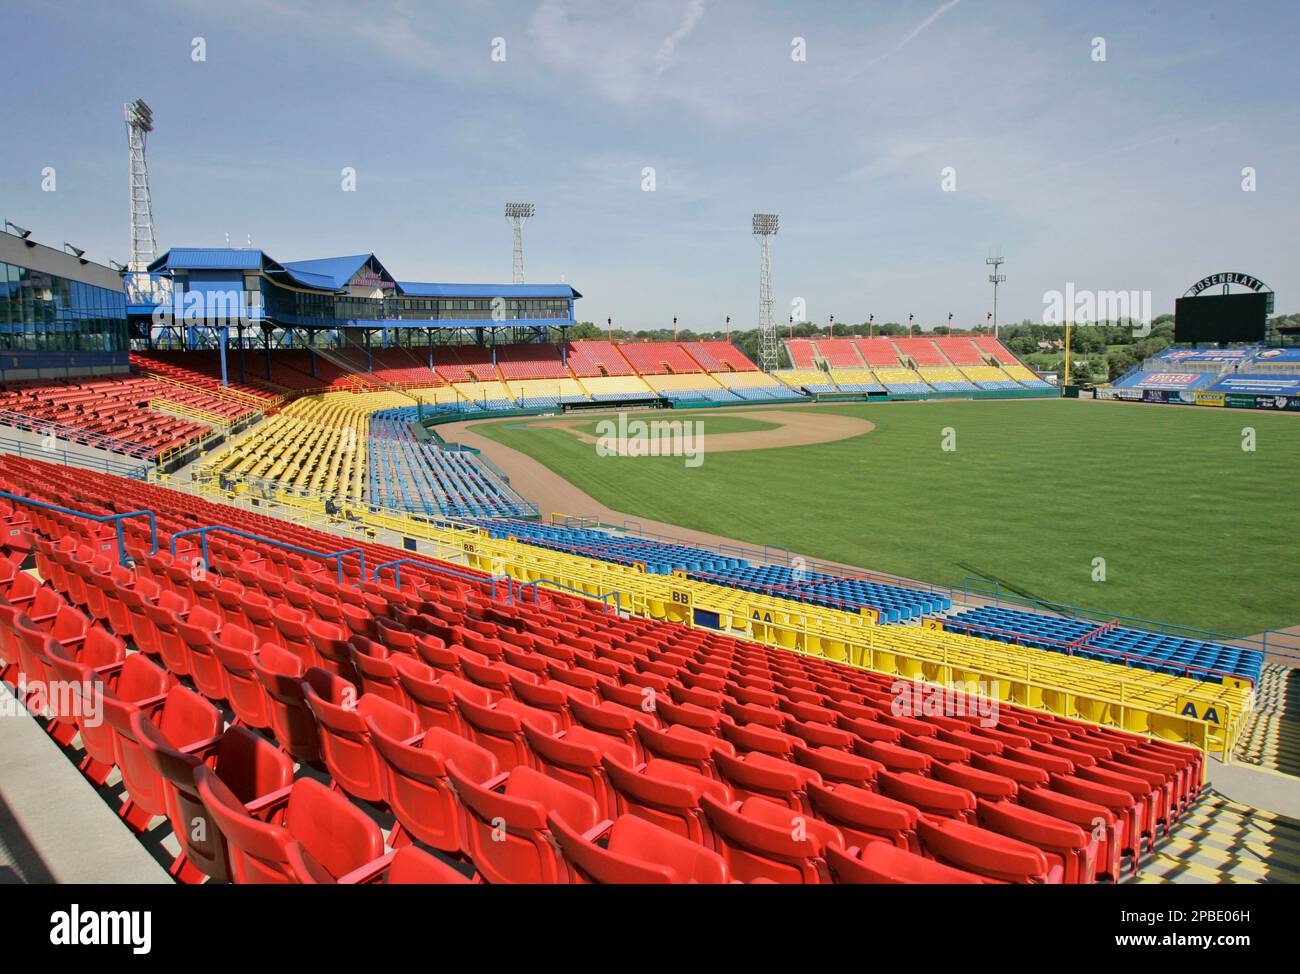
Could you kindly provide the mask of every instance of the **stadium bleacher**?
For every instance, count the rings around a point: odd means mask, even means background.
[[[734,402],[742,401],[740,397],[722,386],[719,381],[707,373],[699,372],[693,374],[644,374],[642,379],[658,394],[675,401],[695,401]]]
[[[949,362],[932,340],[924,338],[899,338],[894,340],[894,345],[902,355],[910,359],[919,367],[934,366],[940,367],[949,366]]]
[[[643,376],[673,374],[703,373],[704,369],[687,352],[682,346],[671,342],[637,342],[617,346],[623,355],[636,371]]]
[[[858,338],[854,340],[857,349],[868,366],[875,367],[896,368],[901,365],[898,350],[891,339],[886,337],[876,338]]]
[[[1200,680],[1221,681],[1227,675],[1254,683],[1259,680],[1263,659],[1260,651],[1146,631],[1122,626],[1059,618],[1007,608],[983,607],[963,612],[944,620],[945,628],[1002,641],[1013,641],[1059,652]]]
[[[1001,390],[1023,388],[1020,384],[1005,373],[1001,368],[994,366],[977,366],[970,365],[961,367],[960,372],[980,389]]]
[[[548,343],[502,344],[496,347],[496,360],[501,376],[507,380],[552,379],[570,378],[570,372],[563,360],[558,346]]]
[[[811,340],[802,338],[797,339],[791,337],[785,343],[793,368],[799,370],[817,370],[816,357],[816,350]]]
[[[681,343],[681,347],[707,372],[721,374],[732,372],[757,372],[759,368],[729,341],[698,341],[697,342]]]
[[[973,391],[980,388],[966,378],[961,371],[953,367],[921,367],[918,373],[925,384],[937,391],[951,392],[962,391]]]
[[[889,393],[906,395],[915,394],[925,394],[929,388],[920,376],[914,370],[903,368],[875,368],[876,377]]]
[[[382,507],[427,514],[442,514],[455,517],[527,517],[536,515],[536,510],[486,467],[473,452],[445,449],[432,442],[418,440],[409,425],[417,419],[418,407],[408,406],[371,413],[369,421],[369,476],[370,502]]]
[[[420,557],[403,566],[402,587],[372,580],[367,569],[411,554],[366,542],[326,563],[281,547],[330,551],[339,539],[296,525],[119,478],[0,457],[0,487],[90,511],[149,509],[158,514],[159,554],[144,524],[123,522],[135,567],[120,567],[85,519],[37,508],[24,512],[22,531],[5,532],[7,560],[16,536],[32,545],[44,587],[10,576],[0,608],[4,678],[39,680],[51,669],[79,678],[108,665],[105,726],[56,719],[47,729],[63,748],[82,740],[84,773],[102,781],[115,765],[123,772],[123,819],[138,833],[170,818],[179,848],[171,873],[185,881],[365,882],[476,876],[488,882],[744,881],[809,882],[1091,882],[1138,870],[1157,839],[1176,827],[1204,786],[1204,759],[1196,750],[1003,703],[995,730],[973,708],[962,717],[899,712],[894,677],[699,630],[610,614],[600,604],[554,592],[530,602],[490,597],[486,582]],[[178,531],[223,523],[255,537],[208,534],[204,572],[191,570],[200,549]],[[297,760],[327,775],[327,785],[292,769]],[[268,774],[251,779],[244,770],[255,753]],[[379,825],[381,808],[396,822],[387,837]],[[219,706],[228,706],[240,724],[227,726]]]
[[[748,371],[728,372],[724,371],[711,373],[714,379],[739,399],[758,402],[778,400],[797,400],[802,398],[801,394],[767,373],[754,370]]]
[[[850,338],[818,338],[815,342],[816,350],[832,369],[845,368],[861,368],[864,364],[863,360],[859,355],[854,340]]]
[[[625,376],[585,376],[578,381],[585,392],[594,402],[614,402],[653,398],[658,395],[641,377],[629,374]]]
[[[886,391],[884,386],[877,380],[876,375],[868,368],[832,368],[829,374],[840,391],[845,392],[874,393],[882,393]]]
[[[950,363],[957,366],[980,366],[985,364],[985,359],[979,348],[974,344],[970,338],[950,336],[936,336],[933,341]]]
[[[39,431],[49,424],[58,424],[59,437],[161,462],[169,455],[195,447],[214,435],[214,426],[228,426],[248,418],[255,410],[197,389],[146,377],[123,377],[119,376],[0,384],[0,425]]]

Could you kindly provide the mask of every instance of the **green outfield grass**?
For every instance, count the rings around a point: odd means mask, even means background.
[[[593,447],[562,431],[486,423],[475,430],[538,459],[612,509],[760,544],[784,546],[807,555],[940,583],[960,585],[967,576],[979,576],[1036,598],[1239,635],[1300,624],[1300,512],[1294,478],[1300,467],[1300,417],[1242,410],[1044,400],[837,405],[816,408],[870,419],[877,429],[859,437],[819,445],[710,454],[695,469],[672,457],[598,457]],[[1256,429],[1256,451],[1242,451],[1244,426]],[[945,427],[956,433],[956,451],[941,449]],[[1094,559],[1105,559],[1105,581],[1093,581]]]

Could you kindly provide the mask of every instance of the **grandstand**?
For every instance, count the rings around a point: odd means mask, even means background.
[[[28,517],[39,570],[50,581],[44,618],[64,635],[51,642],[21,608],[8,616],[24,652],[4,655],[5,673],[80,675],[107,661],[123,669],[111,689],[116,717],[100,732],[73,717],[48,726],[60,746],[84,748],[83,773],[101,781],[117,767],[125,790],[124,820],[137,832],[170,815],[178,845],[170,871],[181,880],[356,882],[398,871],[435,882],[473,874],[489,882],[609,881],[654,873],[671,882],[706,874],[714,881],[838,882],[964,880],[1078,883],[1122,878],[1196,805],[1206,768],[1198,751],[1006,703],[995,731],[972,709],[967,718],[896,714],[888,676],[668,623],[623,619],[596,603],[557,592],[484,600],[486,578],[367,542],[334,558],[336,569],[300,551],[329,551],[337,542],[317,531],[102,475],[7,458],[0,460],[0,485],[11,492],[42,483],[41,500],[107,511],[148,508],[157,512],[160,550],[153,555],[146,525],[122,521],[134,568],[79,562],[60,538],[86,539],[90,523],[74,514],[33,507]],[[242,803],[280,788],[290,812],[267,831]],[[209,739],[220,755],[213,765],[167,758]],[[405,559],[400,583],[368,582],[370,566]],[[374,811],[386,804],[410,846],[385,837]],[[253,782],[243,770],[254,752],[277,769],[272,780]],[[247,536],[181,535],[195,524],[238,526]],[[175,823],[176,802],[212,825],[201,833]],[[604,815],[625,840],[600,846],[591,830]],[[141,704],[152,695],[161,700],[161,723],[144,727]],[[335,790],[294,772],[295,761],[321,768]],[[327,834],[307,827],[311,815],[353,823]],[[506,842],[484,841],[491,818],[506,815]],[[656,711],[637,706],[648,686],[662,694]],[[809,824],[794,847],[787,836],[796,816]],[[25,587],[11,580],[6,595],[12,607]],[[212,578],[186,566],[201,554]],[[354,711],[342,705],[350,692],[360,692]],[[221,704],[240,722],[227,726]]]
[[[1147,401],[1253,406],[1261,396],[1264,405],[1272,405],[1276,397],[1300,397],[1300,349],[1289,347],[1245,346],[1203,349],[1172,346],[1151,357],[1104,387],[1101,393],[1103,398],[1141,398]]]
[[[832,393],[839,391],[834,382],[827,373],[815,368],[800,368],[775,372],[773,375],[789,388],[794,391],[804,391],[811,394]]]
[[[636,371],[613,342],[589,340],[579,340],[573,342],[569,348],[568,365],[577,377],[623,376],[635,375]]]
[[[868,368],[831,368],[829,374],[838,390],[844,392],[875,393],[882,393],[886,391],[884,386],[877,380],[876,375]]]
[[[704,369],[689,354],[683,347],[675,343],[663,342],[642,342],[621,345],[620,350],[624,357],[637,372],[644,376],[703,373]]]
[[[1300,566],[1292,485],[1300,452],[1300,321],[1252,274],[1211,272],[1187,290],[1169,341],[1167,252],[1200,248],[1237,267],[1230,231],[1247,225],[1275,281],[1294,201],[1274,191],[1283,138],[1243,138],[1288,105],[1286,9],[1253,31],[1221,15],[1209,42],[1198,10],[1085,19],[1032,8],[1004,37],[980,4],[894,2],[752,15],[707,5],[395,4],[334,10],[306,4],[247,4],[235,41],[217,17],[77,15],[30,3],[12,21],[0,301],[0,883],[112,886],[103,894],[33,888],[5,911],[7,946],[107,947],[180,965],[202,954],[374,967],[428,960],[438,915],[452,918],[447,944],[504,941],[582,964],[597,928],[629,954],[631,913],[499,908],[495,886],[720,885],[887,885],[951,886],[866,904],[878,943],[947,946],[963,931],[1000,937],[1000,954],[1037,964],[1090,946],[1203,947],[1207,962],[1250,957],[1208,947],[1266,945],[1273,891],[1193,896],[1194,914],[1139,883],[1300,883]],[[1166,139],[1126,153],[1095,132],[1082,156],[1151,158],[1141,179],[1117,163],[1043,172],[1042,148],[1104,113],[1119,78],[1166,129],[1192,115],[1177,93],[1206,92],[1202,114],[1224,114],[1216,45],[1252,65],[1254,103],[1213,139]],[[1147,245],[1106,247],[1055,194],[1177,214]],[[1008,159],[1033,198],[971,192],[979,160]],[[987,884],[1095,886],[1015,912]],[[1151,192],[1171,163],[1216,175],[1222,193]],[[986,64],[1043,82],[1009,103],[972,83]],[[1082,42],[1094,31],[1140,74],[1082,72]],[[932,194],[940,155],[967,160],[957,210]],[[161,110],[135,99],[111,119],[91,115],[128,75]],[[106,123],[128,140],[129,181],[103,167]],[[1235,194],[1238,157],[1264,168],[1263,206]],[[1070,280],[1104,271],[1158,291],[1080,291]],[[249,885],[374,887],[365,895],[241,892]],[[212,69],[178,70],[191,33],[212,39]],[[1098,389],[1070,377],[1120,362],[1137,367]],[[478,891],[421,891],[408,909],[385,885],[478,886]],[[1095,398],[1226,408],[1109,409]],[[77,210],[120,214],[119,228],[78,226]],[[46,227],[62,248],[41,245],[20,222]],[[654,929],[683,929],[668,905]],[[369,250],[400,237],[404,255]]]

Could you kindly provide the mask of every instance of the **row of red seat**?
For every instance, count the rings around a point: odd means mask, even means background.
[[[0,386],[0,413],[14,413],[80,431],[89,438],[106,437],[144,447],[147,455],[155,459],[170,450],[197,443],[212,433],[212,428],[205,424],[174,416],[150,408],[149,401],[159,398],[178,400],[211,412],[218,412],[233,405],[198,392],[186,392],[174,386],[147,377],[108,377],[95,379],[23,382]]]
[[[470,588],[427,573],[421,595],[378,586],[338,587],[332,575],[261,544],[224,544],[211,536],[212,558],[222,580],[191,577],[191,564],[144,557],[133,584],[99,606],[85,593],[91,613],[111,621],[112,605],[148,620],[143,630],[122,619],[138,645],[215,700],[227,700],[246,726],[268,726],[281,745],[309,764],[321,761],[339,786],[359,800],[389,804],[407,834],[440,848],[429,836],[458,835],[448,853],[466,855],[488,879],[583,874],[575,860],[606,861],[611,853],[590,841],[549,862],[542,847],[590,831],[611,816],[634,815],[714,853],[740,879],[820,879],[832,868],[932,875],[928,857],[1001,879],[1090,880],[1095,872],[1115,877],[1122,849],[1133,857],[1184,810],[1200,787],[1201,767],[1195,752],[1017,710],[1002,715],[997,731],[949,718],[916,719],[892,714],[886,677],[648,620],[614,620],[588,604],[468,608]],[[505,806],[534,825],[511,840],[475,847],[474,835]],[[448,768],[440,781],[405,780],[402,764],[431,749]],[[507,778],[457,781],[452,771],[486,767],[486,753]],[[242,670],[224,664],[231,641],[248,657]],[[618,831],[632,849],[645,830],[625,823]],[[265,694],[264,716],[237,689]],[[459,799],[455,810],[437,806],[438,789]],[[453,745],[436,729],[467,743],[452,757]],[[215,633],[210,653],[199,647],[203,634]],[[74,491],[81,472],[62,472]],[[717,862],[692,851],[691,863]],[[587,615],[581,630],[564,622]],[[578,802],[553,781],[586,797]]]
[[[228,359],[227,385],[222,386],[220,361],[216,350],[177,351],[150,350],[145,352],[130,352],[130,363],[139,373],[150,373],[164,376],[189,386],[218,393],[234,391],[248,398],[260,401],[265,409],[274,404],[278,398],[276,394],[255,386],[238,383],[237,368],[232,357]]]

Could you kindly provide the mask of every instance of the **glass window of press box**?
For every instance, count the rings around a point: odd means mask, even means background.
[[[64,351],[122,351],[127,349],[127,325],[124,293],[0,261],[0,349],[41,352]]]
[[[396,320],[413,321],[466,320],[557,320],[569,318],[569,300],[564,298],[506,298],[498,308],[493,308],[493,298],[458,298],[446,299],[397,296],[380,299],[298,292],[271,285],[262,288],[267,312],[271,317],[297,321]]]

